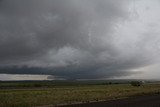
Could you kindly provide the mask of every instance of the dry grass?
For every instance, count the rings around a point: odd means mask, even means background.
[[[158,93],[160,92],[160,84],[147,84],[140,87],[134,87],[128,84],[120,84],[118,85],[100,85],[80,86],[69,86],[59,87],[49,88],[29,89],[1,89],[0,92],[0,107],[28,107],[44,105],[51,105],[49,104],[55,105],[64,103],[68,103],[69,104],[75,102],[85,102],[92,101],[107,100],[111,99],[122,98],[137,95],[151,94]]]

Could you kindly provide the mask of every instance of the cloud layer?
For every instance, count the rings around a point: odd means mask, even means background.
[[[155,63],[155,60],[158,55],[159,47],[158,48],[159,32],[151,32],[141,27],[147,27],[143,23],[139,23],[142,18],[136,14],[145,15],[145,14],[139,12],[135,13],[134,9],[131,9],[133,1],[129,2],[125,0],[118,1],[116,0],[26,0],[1,0],[0,3],[0,53],[0,73],[23,74],[49,74],[62,77],[68,79],[74,79],[107,78],[117,76],[126,76],[132,74],[131,70],[135,69]],[[149,24],[152,28],[156,24]]]

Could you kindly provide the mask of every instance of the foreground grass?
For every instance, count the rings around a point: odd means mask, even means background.
[[[49,104],[55,105],[64,103],[68,103],[69,104],[75,102],[85,102],[92,101],[107,100],[112,99],[123,98],[132,96],[137,95],[152,94],[159,93],[160,91],[160,84],[146,84],[140,87],[134,87],[128,84],[119,84],[117,85],[100,85],[80,86],[65,86],[48,88],[24,89],[1,89],[0,92],[0,107],[28,107],[44,105],[51,105]]]

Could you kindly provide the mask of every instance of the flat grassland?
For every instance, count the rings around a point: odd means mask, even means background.
[[[72,83],[67,85],[63,85],[66,83],[59,83],[62,85],[56,85],[53,83],[43,82],[36,84],[38,83],[17,83],[19,82],[12,83],[4,82],[0,82],[0,107],[30,107],[46,105],[68,104],[70,104],[78,102],[85,102],[107,100],[114,99],[125,98],[133,96],[145,95],[150,94],[159,94],[160,92],[160,84],[156,83],[152,84],[143,84],[142,86],[138,87],[131,86],[130,84],[108,84],[110,85],[102,84],[85,84],[73,85],[77,83]]]

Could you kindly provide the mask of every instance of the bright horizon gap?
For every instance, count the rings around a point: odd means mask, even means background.
[[[53,75],[52,78],[47,78],[51,76],[52,75],[37,74],[0,74],[0,81],[20,81],[31,80],[35,81],[33,80],[41,80],[39,81],[44,80],[66,80],[62,78],[53,78]],[[123,77],[117,77],[109,78],[95,79],[76,79],[80,81],[95,80],[118,80],[116,79],[120,80],[118,79],[123,80],[128,80],[132,79],[135,80],[133,79],[138,80],[160,80],[159,78],[151,78],[153,79],[149,78],[136,78],[132,76],[127,77],[125,76]]]
[[[50,79],[47,77],[51,75],[43,75],[37,74],[39,75],[33,74],[35,75],[29,74],[0,74],[0,80],[3,81],[15,81],[28,80],[53,80],[55,79]]]

